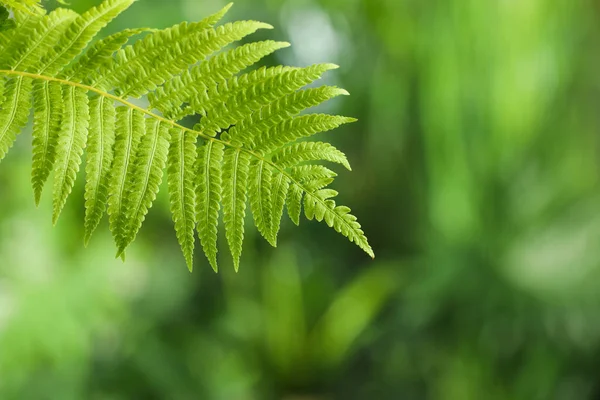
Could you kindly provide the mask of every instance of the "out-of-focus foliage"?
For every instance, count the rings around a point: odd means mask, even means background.
[[[477,0],[238,0],[231,19],[248,18],[266,21],[284,30],[276,39],[294,44],[269,62],[302,65],[329,60],[343,66],[329,83],[346,87],[353,95],[328,104],[324,111],[359,117],[333,144],[346,150],[355,171],[336,180],[369,234],[378,258],[372,262],[319,224],[307,224],[300,234],[283,224],[277,252],[272,252],[253,232],[244,247],[246,267],[237,274],[224,258],[219,276],[204,268],[190,276],[181,265],[170,229],[167,199],[161,197],[126,265],[113,260],[108,237],[99,237],[85,253],[80,247],[82,204],[72,208],[53,232],[44,221],[44,210],[34,210],[28,185],[28,146],[15,148],[0,176],[0,398],[53,399],[205,398],[210,399],[483,399],[552,400],[595,399],[600,393],[597,371],[600,366],[600,164],[600,73],[600,7],[592,0],[481,1]],[[221,5],[216,2],[140,0],[109,29],[139,26],[165,27],[184,19],[198,19]],[[81,0],[72,2],[79,12],[97,2]]]

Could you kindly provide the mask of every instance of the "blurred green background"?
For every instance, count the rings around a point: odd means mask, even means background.
[[[600,2],[589,0],[238,0],[226,19],[257,19],[273,24],[277,29],[252,36],[293,42],[266,62],[299,65],[331,61],[343,67],[327,75],[325,82],[347,88],[353,95],[327,103],[324,111],[357,117],[360,121],[323,136],[348,154],[355,172],[341,172],[335,187],[362,223],[377,256],[374,261],[323,224],[305,221],[297,229],[285,218],[277,250],[268,245],[249,224],[240,273],[235,274],[222,240],[221,273],[214,274],[198,248],[194,274],[188,273],[175,238],[163,191],[124,263],[113,259],[114,247],[105,225],[85,250],[83,246],[83,201],[81,180],[57,227],[51,228],[50,200],[36,210],[30,185],[30,136],[24,133],[0,170],[0,399],[280,399],[284,400],[387,399],[469,400],[474,399],[600,399],[600,112]],[[221,8],[226,2],[207,0],[140,0],[104,32],[139,26],[166,27],[184,20],[197,20]],[[100,2],[96,0],[71,0],[71,6],[80,12]]]

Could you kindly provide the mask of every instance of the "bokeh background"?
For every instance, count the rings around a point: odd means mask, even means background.
[[[285,217],[278,248],[272,250],[249,224],[240,273],[235,274],[221,239],[220,274],[214,274],[198,249],[194,274],[187,271],[173,232],[164,190],[124,263],[113,259],[114,247],[105,225],[86,249],[82,246],[83,210],[81,179],[57,227],[52,228],[49,198],[36,210],[29,182],[31,146],[26,132],[0,168],[0,399],[271,399],[294,400],[368,399],[495,400],[599,399],[600,391],[600,5],[593,0],[239,0],[225,19],[259,19],[277,27],[251,37],[291,41],[293,45],[265,62],[301,65],[331,61],[343,67],[327,75],[324,82],[347,88],[353,95],[327,103],[326,111],[360,118],[358,122],[330,133],[325,137],[349,155],[355,171],[341,172],[335,187],[363,224],[378,258],[372,260],[323,224],[305,221],[296,229]],[[106,30],[106,34],[127,27],[166,27],[184,20],[198,20],[226,5],[218,0],[140,0]],[[96,0],[71,0],[71,6],[80,12],[100,2]]]

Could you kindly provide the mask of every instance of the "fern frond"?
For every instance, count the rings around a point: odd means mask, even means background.
[[[231,136],[240,136],[236,132],[243,131],[244,144],[255,151],[264,154],[263,148],[269,149],[278,147],[272,143],[267,147],[263,143],[273,140],[273,136],[277,136],[282,132],[274,127],[295,116],[302,111],[320,104],[335,97],[348,94],[345,90],[334,87],[326,86],[300,90],[272,102],[240,121],[228,131]],[[282,144],[288,141],[281,141]]]
[[[257,229],[261,234],[272,246],[276,246],[271,234],[272,230],[271,226],[272,222],[272,197],[271,193],[272,181],[272,170],[264,160],[256,159],[252,161],[250,169],[249,196],[251,209]]]
[[[109,191],[109,181],[114,153],[116,112],[112,100],[104,97],[96,97],[90,101],[90,128],[88,134],[86,169],[84,237],[84,243],[87,245],[93,233],[99,224],[106,207]]]
[[[76,87],[64,87],[62,92],[63,114],[61,121],[61,129],[56,148],[55,175],[55,179],[53,199],[53,224],[56,224],[58,218],[75,183],[75,181],[81,162],[81,158],[87,139],[87,132],[89,121],[88,97],[84,91]]]
[[[281,73],[270,77],[255,84],[250,85],[226,97],[224,101],[212,107],[203,106],[204,113],[208,114],[200,122],[199,129],[209,131],[219,131],[228,127],[273,101],[295,91],[319,78],[327,70],[338,68],[333,64],[318,64],[306,68],[286,70]],[[232,135],[228,135],[226,140],[241,141],[244,137],[236,137]]]
[[[198,114],[202,116],[206,116],[210,110],[225,103],[233,96],[237,93],[241,93],[249,88],[253,86],[257,86],[266,81],[287,72],[299,69],[295,67],[278,66],[269,68],[262,67],[254,71],[239,76],[235,76],[221,84],[208,87],[206,91],[197,93],[185,101],[190,104],[171,117],[175,120],[179,120],[189,115]],[[213,136],[217,133],[211,131],[206,133]],[[199,126],[194,127],[199,129]]]
[[[33,99],[34,114],[33,131],[33,140],[32,183],[34,194],[35,204],[39,205],[43,187],[48,177],[54,166],[57,142],[60,134],[63,109],[62,95],[61,86],[54,82],[44,81],[39,81],[34,83]]]
[[[4,157],[16,139],[17,135],[26,124],[30,111],[31,103],[32,81],[30,78],[19,76],[8,81],[5,85],[4,92],[4,100],[0,108],[2,111],[0,114],[0,162]]]
[[[4,92],[5,88],[6,80],[5,78],[1,78],[0,81],[0,105],[4,102],[5,98]]]
[[[97,33],[109,22],[132,4],[135,0],[106,0],[97,7],[91,9],[74,19],[60,39],[57,45],[53,46],[41,61],[37,69],[38,73],[53,76],[59,72],[81,53]]]
[[[290,178],[283,173],[278,172],[273,179],[273,183],[271,192],[272,200],[271,223],[270,228],[271,228],[269,241],[276,247],[277,237],[279,230],[284,207],[289,190],[290,184]]]
[[[34,13],[37,14],[43,14],[44,10],[40,4],[40,0],[3,0],[2,3],[12,10],[17,11],[24,12],[30,14]]]
[[[198,23],[183,23],[170,28],[152,33],[134,44],[123,49],[117,54],[116,61],[109,66],[106,71],[101,71],[102,76],[94,86],[103,87],[116,87],[119,95],[128,95],[134,97],[139,97],[153,90],[165,81],[187,69],[191,65],[202,60],[208,55],[224,46],[249,34],[260,28],[270,27],[269,25],[251,21],[242,21],[237,23],[227,24],[216,29],[211,29],[213,25],[223,16],[229,7],[228,6],[220,12]]]
[[[126,107],[118,107],[116,114],[116,138],[114,148],[114,158],[110,176],[108,206],[109,222],[109,226],[118,249],[121,250],[124,246],[127,227],[127,211],[126,204],[129,199],[126,189],[127,180],[135,163],[135,157],[142,137],[145,133],[145,123],[143,114],[138,110]],[[123,253],[119,250],[118,254]]]
[[[77,13],[70,10],[62,9],[58,9],[45,16],[31,16],[26,19],[13,36],[3,52],[0,56],[0,65],[4,68],[8,67],[14,70],[28,71],[32,68],[38,66],[40,61],[52,48],[60,39],[68,28],[70,23],[77,18]]]
[[[286,201],[287,209],[288,214],[290,218],[295,225],[299,225],[300,221],[300,217],[302,208],[302,202],[304,191],[302,187],[298,184],[294,182],[290,186],[287,197]]]
[[[222,165],[224,154],[224,144],[213,140],[209,140],[198,147],[197,168],[196,199],[197,229],[201,244],[210,264],[216,272],[218,271],[217,258],[217,248],[218,220],[220,205],[222,197]]]
[[[262,139],[255,145],[254,149],[262,153],[268,153],[276,149],[281,146],[302,138],[307,138],[317,133],[332,130],[344,124],[356,121],[355,119],[346,117],[321,114],[308,114],[281,121],[281,123],[264,133]]]
[[[71,66],[65,71],[58,75],[61,78],[66,78],[76,82],[81,82],[89,80],[89,76],[93,76],[97,74],[98,68],[110,61],[112,56],[126,43],[130,40],[131,37],[149,29],[139,28],[137,29],[127,29],[116,33],[104,39],[97,42]]]
[[[344,153],[343,153],[330,144],[321,142],[299,142],[283,148],[272,155],[272,161],[282,168],[287,168],[303,162],[323,160],[341,164],[349,170],[351,170],[350,165]]]
[[[303,165],[291,168],[290,175],[296,180],[302,183],[303,182],[309,181],[317,179],[335,178],[337,175],[335,172],[322,165]]]
[[[332,183],[337,175],[335,172],[321,165],[307,165],[291,168],[290,174],[297,182],[301,183],[306,191],[311,192],[321,189]]]
[[[338,194],[335,190],[327,189],[322,189],[312,193],[307,193],[304,198],[305,216],[310,220],[314,218],[318,221],[325,221],[329,227],[333,228],[340,233],[356,244],[373,258],[374,254],[355,216],[352,215],[349,208],[345,206],[337,206],[332,198]]]
[[[329,86],[305,88],[337,65],[319,64],[306,67],[261,67],[244,73],[264,57],[290,44],[268,40],[225,48],[259,29],[271,29],[270,25],[254,21],[239,21],[216,26],[230,6],[199,22],[182,23],[163,30],[133,29],[121,31],[89,45],[105,25],[128,8],[135,0],[108,0],[80,15],[62,8],[49,13],[13,8],[13,18],[0,6],[0,161],[6,155],[34,108],[32,186],[37,204],[49,175],[54,170],[53,223],[57,220],[73,188],[86,145],[86,163],[84,239],[86,245],[107,210],[109,227],[121,257],[135,238],[156,198],[165,171],[176,235],[191,272],[196,232],[210,264],[217,271],[217,235],[221,206],[226,237],[237,272],[243,246],[247,202],[260,234],[275,247],[284,207],[296,225],[303,207],[306,217],[327,223],[370,255],[374,255],[358,222],[347,207],[336,205],[333,198],[338,193],[329,188],[337,173],[315,162],[330,161],[351,169],[345,154],[324,141],[307,142],[302,140],[355,120],[347,117],[303,112],[347,91]],[[192,130],[176,122],[191,114],[201,118]],[[150,106],[147,110],[129,100],[147,95]],[[145,37],[132,41],[134,35],[147,31]]]
[[[238,149],[229,147],[225,151],[223,171],[223,216],[226,232],[226,237],[232,254],[235,271],[239,270],[239,262],[242,250],[242,246],[244,235],[244,220],[245,216],[248,184],[247,184],[251,158],[249,154]]]
[[[152,107],[157,109],[167,116],[179,119],[184,111],[181,106],[192,98],[204,95],[209,88],[213,90],[230,79],[237,73],[277,50],[290,46],[287,42],[264,41],[255,43],[250,43],[219,54],[183,73],[182,75],[173,78],[148,96]]]
[[[191,272],[193,268],[194,231],[196,223],[195,202],[195,188],[194,169],[195,165],[197,132],[174,128],[171,132],[171,142],[168,157],[168,186],[170,197],[171,210],[178,240],[182,248],[188,268]]]
[[[134,160],[134,164],[131,170],[131,174],[127,175],[126,189],[129,199],[126,205],[125,213],[127,226],[124,234],[123,241],[119,244],[118,255],[122,254],[130,243],[134,240],[144,220],[146,215],[157,195],[166,163],[170,137],[169,132],[169,126],[154,119],[146,119],[146,133],[142,138]]]

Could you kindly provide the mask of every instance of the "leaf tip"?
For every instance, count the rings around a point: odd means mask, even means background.
[[[224,16],[231,8],[234,4],[233,2],[230,2],[224,6],[217,14],[217,15]]]
[[[123,250],[120,248],[116,251],[115,258],[119,258],[121,257],[122,259],[123,254]]]
[[[258,25],[258,28],[261,29],[267,29],[271,30],[275,28],[271,25],[267,23],[260,22]]]
[[[37,191],[34,194],[34,201],[36,208],[40,206],[39,205],[41,200],[41,193]]]
[[[218,273],[218,266],[217,262],[216,255],[211,255],[208,259],[210,265],[215,273]]]
[[[371,247],[369,245],[369,247],[365,249],[365,252],[373,259],[375,259],[375,255]]]

